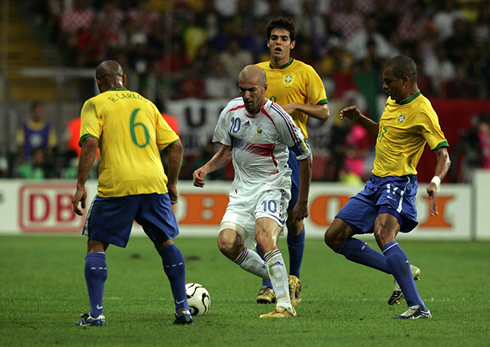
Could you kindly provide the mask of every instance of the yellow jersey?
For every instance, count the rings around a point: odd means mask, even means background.
[[[300,61],[290,58],[289,62],[278,69],[273,69],[269,61],[256,64],[264,69],[266,73],[268,86],[265,96],[266,97],[282,106],[293,102],[297,102],[308,105],[328,104],[325,88],[321,79],[313,67]],[[308,117],[305,113],[298,111],[294,111],[291,115],[295,123],[301,130],[305,139],[309,138],[308,137],[306,126]]]
[[[386,103],[384,110],[379,123],[379,131],[376,143],[376,154],[374,165],[373,174],[380,177],[413,175],[417,174],[416,168],[427,142],[431,150],[449,146],[440,126],[438,117],[429,100],[419,92],[398,104],[389,97]]]
[[[112,197],[154,193],[163,194],[168,192],[167,187],[168,178],[165,174],[159,151],[180,139],[166,122],[157,108],[153,103],[137,93],[130,91],[123,87],[116,87],[85,101],[81,113],[81,121],[80,140],[90,136],[96,137],[99,141],[100,157],[98,191],[98,195],[102,197]]]

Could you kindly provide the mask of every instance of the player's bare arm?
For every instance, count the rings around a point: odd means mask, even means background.
[[[377,137],[379,129],[379,124],[375,122],[369,118],[363,115],[356,106],[349,106],[341,110],[340,115],[340,119],[343,120],[346,118],[353,122],[357,122],[365,128],[370,133]]]
[[[205,165],[198,169],[194,171],[193,176],[193,180],[194,186],[203,188],[205,184],[204,179],[207,174],[223,167],[231,161],[232,157],[231,150],[231,146],[222,145],[218,151]]]
[[[300,161],[300,180],[299,193],[296,205],[293,209],[291,218],[298,221],[308,217],[308,202],[309,190],[311,182],[312,161],[311,154],[309,157]]]
[[[310,117],[318,119],[325,121],[330,117],[330,112],[327,104],[314,105],[310,105],[297,102],[293,102],[282,107],[288,114],[292,114],[296,110],[300,111],[306,114]]]
[[[81,141],[81,145],[82,144],[78,170],[78,176],[76,190],[72,203],[73,205],[73,210],[76,214],[81,215],[83,214],[82,210],[79,207],[80,202],[82,209],[85,209],[86,203],[87,194],[85,188],[85,184],[88,178],[94,162],[96,157],[98,145],[98,139],[94,137],[87,137]]]
[[[440,183],[445,177],[451,165],[451,161],[446,146],[433,151],[437,158],[437,161],[434,178],[430,183],[427,188],[427,192],[429,196],[430,213],[432,217],[433,216],[438,214],[436,198]]]
[[[170,198],[172,204],[176,204],[178,202],[177,183],[181,168],[183,157],[183,147],[180,139],[169,146],[169,167],[167,175],[168,179],[167,187]]]

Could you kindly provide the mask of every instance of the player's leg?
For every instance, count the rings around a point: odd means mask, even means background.
[[[378,210],[374,232],[379,246],[387,259],[391,259],[389,265],[390,272],[392,272],[395,278],[395,287],[393,293],[388,301],[390,305],[395,304],[405,297],[405,293],[397,278],[398,274],[393,273],[393,268],[397,268],[397,272],[403,272],[409,296],[414,299],[406,302],[413,307],[413,302],[421,303],[421,309],[424,308],[413,280],[419,279],[420,269],[408,263],[408,259],[403,251],[395,241],[396,234],[400,231],[403,232],[409,232],[417,226],[417,213],[415,205],[416,194],[418,187],[416,176],[410,174],[409,176],[395,177],[377,178],[379,190],[380,194],[376,203]],[[393,259],[404,259],[402,266],[397,266]],[[391,249],[387,244],[394,245]],[[408,265],[409,271],[405,271]]]
[[[224,255],[246,271],[251,273],[264,279],[269,280],[269,276],[265,262],[258,254],[251,249],[245,246],[245,239],[248,238],[248,234],[244,228],[235,223],[225,221],[221,224],[220,231],[218,238],[218,246],[223,255]]]
[[[175,324],[193,324],[193,319],[189,310],[185,286],[186,282],[186,269],[184,256],[173,240],[178,236],[179,231],[176,219],[172,209],[171,201],[168,194],[151,194],[145,196],[135,218],[138,223],[141,224],[145,232],[153,242],[162,259],[162,263],[164,271],[170,283],[175,306]]]
[[[287,242],[289,254],[289,274],[296,276],[299,280],[300,276],[301,268],[304,253],[305,243],[305,230],[303,221],[292,221],[289,217],[286,223],[288,231],[287,238]],[[300,177],[300,164],[291,150],[290,153],[288,163],[289,167],[292,169],[291,178],[292,183],[291,190],[291,198],[288,207],[288,216],[291,216],[291,212],[297,203],[299,193]]]
[[[275,303],[276,301],[276,297],[272,287],[272,283],[268,280],[264,279],[262,281],[262,286],[259,290],[259,292],[257,296],[257,303],[262,304],[266,304]],[[264,256],[257,245],[256,250],[257,254],[264,260],[265,263]]]
[[[82,315],[82,320],[75,324],[83,326],[92,325],[102,325],[106,322],[103,313],[103,298],[105,282],[107,278],[107,268],[105,251],[110,243],[120,247],[125,247],[128,241],[135,212],[135,204],[132,197],[104,198],[96,196],[90,207],[83,232],[89,238],[88,245],[88,251],[85,260],[85,276],[90,302],[91,309],[90,313]]]
[[[389,269],[384,255],[371,247],[365,242],[353,237],[356,234],[372,232],[373,227],[376,214],[376,209],[369,204],[353,197],[341,210],[325,233],[325,243],[333,250],[337,253],[344,255],[348,260],[382,271],[389,274],[391,273]]]
[[[289,279],[283,257],[281,252],[277,247],[277,240],[282,228],[275,220],[267,217],[257,218],[256,225],[256,231],[255,236],[258,245],[264,255],[270,280],[276,295],[276,309],[269,314],[261,315],[261,318],[279,318],[297,316],[291,301]]]
[[[397,242],[395,238],[400,229],[402,218],[396,211],[387,207],[381,207],[380,213],[376,219],[374,232],[376,240],[386,259],[386,262],[390,271],[399,285],[406,299],[409,310],[402,315],[395,318],[404,319],[430,318],[431,314],[424,304],[420,296],[411,271],[410,263],[406,254]]]
[[[289,274],[298,278],[298,285],[296,298],[297,303],[301,301],[301,283],[299,280],[305,245],[305,231],[303,221],[292,221],[289,217],[286,223],[288,231],[287,236],[287,240],[289,256]],[[291,178],[291,198],[288,207],[288,215],[291,215],[291,212],[296,204],[299,192],[300,176],[300,165],[293,152],[291,150],[289,154],[288,165],[292,169]],[[271,303],[275,302],[275,294],[272,288],[272,284],[268,281],[263,280],[262,286],[257,297],[257,303]],[[257,252],[263,257],[263,256],[257,247]]]
[[[279,189],[273,190],[263,191],[258,195],[254,213],[255,217],[255,239],[266,260],[268,273],[276,296],[276,307],[274,311],[268,314],[262,315],[261,318],[275,318],[292,317],[297,316],[294,308],[297,304],[295,297],[295,290],[298,285],[297,277],[288,275],[286,266],[281,252],[277,246],[278,237],[282,234],[285,222],[287,205],[290,197],[289,191]]]
[[[88,317],[85,317],[81,322],[85,320],[86,325],[103,325],[105,321],[105,317],[103,315],[103,298],[105,283],[107,279],[107,266],[105,252],[109,244],[106,243],[88,239],[88,250],[85,259],[85,277],[91,309]],[[84,323],[79,324],[83,325]]]
[[[172,240],[167,240],[160,245],[158,241],[155,244],[161,257],[164,271],[170,283],[175,305],[175,319],[174,323],[179,324],[193,324],[193,319],[190,312],[187,300],[186,287],[186,273],[185,260],[182,253]]]

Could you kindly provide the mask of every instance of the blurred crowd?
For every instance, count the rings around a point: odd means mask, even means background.
[[[167,97],[174,100],[188,97],[207,98],[232,97],[238,73],[243,66],[268,59],[268,50],[266,44],[266,26],[271,19],[278,16],[293,17],[298,28],[297,44],[291,55],[313,66],[324,79],[328,97],[341,96],[346,89],[357,88],[369,95],[371,89],[380,89],[381,84],[376,82],[386,59],[399,54],[405,54],[415,59],[420,71],[419,86],[427,97],[487,98],[489,92],[490,80],[490,6],[487,0],[138,0],[31,0],[32,4],[41,15],[37,20],[50,30],[51,39],[67,53],[67,63],[79,67],[92,67],[106,59],[114,59],[143,76],[150,74],[158,77],[161,83],[167,82]],[[369,80],[371,72],[375,78],[371,83],[360,83],[360,79]]]
[[[294,18],[299,32],[292,56],[313,66],[323,79],[329,100],[343,100],[354,91],[362,95],[366,104],[365,113],[376,119],[381,111],[376,109],[376,99],[381,90],[382,71],[386,60],[401,53],[415,59],[419,69],[419,86],[423,94],[429,97],[468,99],[488,99],[490,91],[490,3],[485,0],[29,0],[30,10],[38,15],[33,20],[36,26],[45,30],[51,41],[65,53],[65,64],[75,67],[93,68],[106,59],[116,59],[127,72],[134,72],[140,77],[141,93],[145,95],[145,81],[154,76],[166,100],[190,98],[212,99],[237,97],[237,75],[245,65],[270,60],[266,40],[266,26],[273,17],[286,16]],[[365,180],[370,168],[366,166],[373,145],[361,128],[335,124],[329,142],[334,163],[342,163],[328,179],[348,181],[352,178]],[[76,178],[76,148],[63,151],[63,164],[56,165],[56,156],[50,156],[56,145],[47,131],[44,146],[31,146],[31,151],[43,147],[43,154],[33,152],[27,156],[24,148],[25,140],[19,135],[18,145],[23,157],[15,174],[19,177],[36,176],[36,167],[45,166],[44,177]],[[490,133],[487,126],[486,136],[471,137],[490,160],[488,140]],[[77,124],[68,124],[64,142],[68,144],[71,131],[73,147],[77,147]],[[185,163],[184,176],[194,168],[194,163]],[[213,152],[213,148],[204,148],[201,157]],[[463,181],[459,173],[452,175],[455,181]],[[218,173],[217,178],[227,178],[226,173]],[[93,87],[83,98],[92,97]],[[464,151],[466,142],[457,147]],[[165,100],[154,100],[157,104]]]

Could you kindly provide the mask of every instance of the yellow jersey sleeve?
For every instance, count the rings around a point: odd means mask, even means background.
[[[91,99],[88,99],[84,104],[81,111],[81,117],[80,140],[81,140],[89,136],[95,137],[95,138],[99,139],[102,131],[102,119],[97,116],[96,108]]]

